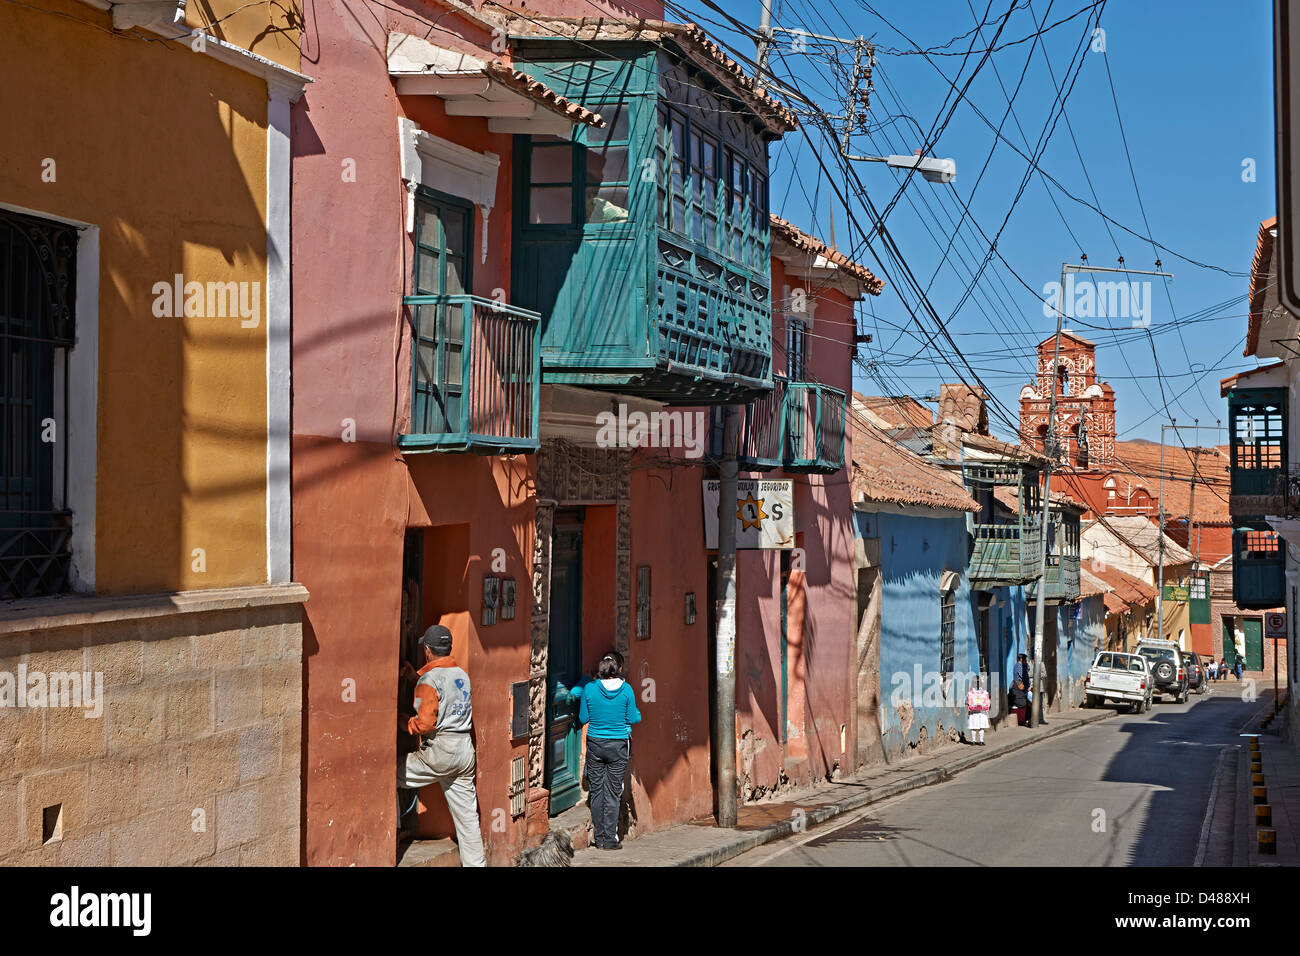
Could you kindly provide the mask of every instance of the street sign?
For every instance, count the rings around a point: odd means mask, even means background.
[[[1286,639],[1286,617],[1285,613],[1270,613],[1265,615],[1265,637],[1271,639]]]
[[[792,549],[794,544],[793,481],[788,479],[776,480],[738,480],[736,507],[736,549]],[[719,481],[706,479],[702,482],[706,548],[717,549]]]

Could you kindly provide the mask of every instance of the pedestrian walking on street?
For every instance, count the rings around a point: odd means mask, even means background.
[[[408,661],[402,664],[403,677],[416,676],[415,701],[416,715],[407,720],[406,731],[421,738],[419,748],[398,765],[399,817],[403,815],[401,789],[414,790],[436,783],[441,786],[454,822],[461,864],[468,867],[484,867],[486,863],[479,818],[475,782],[476,758],[472,736],[472,697],[469,677],[452,656],[452,633],[443,625],[433,625],[425,631],[420,640],[425,664],[417,673]]]
[[[1234,667],[1233,667],[1235,676],[1238,681],[1242,680],[1244,668],[1243,661],[1241,656],[1237,656],[1234,663]]]
[[[632,688],[621,676],[620,657],[616,652],[603,657],[597,668],[597,679],[584,687],[579,706],[579,723],[587,725],[585,777],[589,780],[589,802],[597,849],[616,850],[621,848],[618,828],[625,773],[630,755],[630,727],[642,720]]]
[[[977,676],[975,684],[968,692],[966,696],[966,704],[968,712],[968,739],[973,743],[981,746],[985,746],[984,733],[989,725],[988,713],[991,706],[991,700],[989,692],[981,688]]]

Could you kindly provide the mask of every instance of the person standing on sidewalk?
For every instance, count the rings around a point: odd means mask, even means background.
[[[642,720],[631,686],[621,678],[619,657],[612,653],[602,658],[597,669],[597,679],[584,687],[579,706],[579,723],[587,725],[585,774],[589,782],[589,802],[597,849],[616,850],[621,848],[618,827],[625,772],[630,755],[630,727]]]
[[[968,711],[968,737],[971,742],[981,746],[985,746],[984,733],[989,725],[988,713],[991,706],[990,693],[979,686],[979,678],[966,695],[966,704]]]
[[[400,789],[417,789],[436,783],[441,786],[454,822],[461,863],[468,867],[484,867],[486,863],[479,818],[475,782],[476,758],[472,736],[472,697],[469,677],[452,656],[452,633],[444,625],[433,625],[426,630],[420,640],[425,665],[417,672],[405,661],[402,667],[403,676],[416,676],[415,699],[416,715],[407,719],[406,730],[420,738],[420,747],[398,764],[399,816],[401,803]]]

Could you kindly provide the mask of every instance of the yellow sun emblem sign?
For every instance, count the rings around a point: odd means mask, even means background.
[[[752,493],[748,493],[745,499],[738,501],[738,510],[736,516],[742,523],[742,531],[752,528],[761,530],[761,521],[769,516],[763,510],[764,499],[756,499]]]

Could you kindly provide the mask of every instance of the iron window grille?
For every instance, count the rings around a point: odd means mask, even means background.
[[[0,600],[57,595],[70,589],[72,514],[66,507],[67,456],[63,453],[64,411],[68,406],[68,354],[75,341],[75,266],[77,235],[76,227],[0,210],[0,391]]]
[[[949,588],[941,591],[940,672],[942,676],[951,675],[954,671],[955,647],[955,616],[956,598],[955,589]]]

